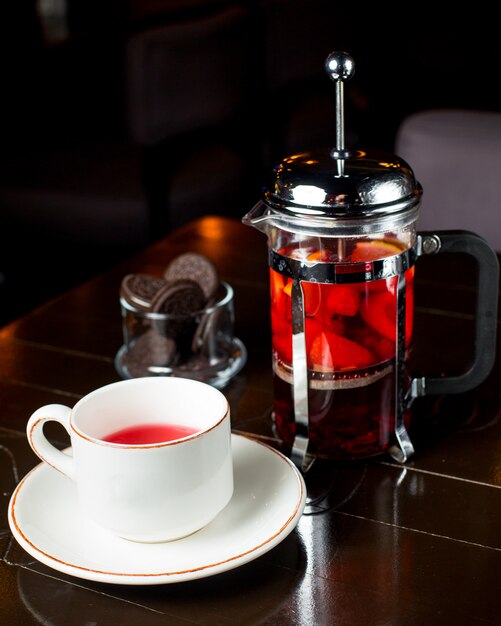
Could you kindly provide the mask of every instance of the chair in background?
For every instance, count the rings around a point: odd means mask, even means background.
[[[470,230],[484,237],[494,249],[501,252],[501,113],[478,110],[454,109],[431,109],[411,114],[404,118],[397,131],[395,142],[395,153],[408,162],[423,188],[423,199],[418,224],[419,230],[444,230],[463,229]]]
[[[130,28],[99,39],[76,36],[64,45],[45,50],[37,82],[29,85],[28,107],[14,100],[9,110],[19,112],[18,116],[2,116],[3,144],[0,159],[0,266],[3,278],[0,284],[0,324],[127,256],[170,229],[207,212],[244,214],[251,203],[245,196],[250,170],[247,166],[252,150],[246,117],[240,113],[251,101],[245,95],[251,91],[248,50],[250,10],[244,4],[232,6],[213,0],[194,0],[201,10],[179,11],[160,18],[159,25],[130,34]],[[6,85],[6,94],[17,93]],[[130,124],[125,124],[126,110]]]
[[[257,147],[251,130],[254,116],[250,102],[255,92],[252,74],[252,15],[248,6],[236,4],[185,20],[173,21],[157,27],[132,34],[127,42],[125,63],[127,118],[132,141],[143,148],[145,187],[151,213],[151,238],[156,239],[169,230],[205,213],[227,214],[240,217],[248,209],[253,181],[252,172]]]

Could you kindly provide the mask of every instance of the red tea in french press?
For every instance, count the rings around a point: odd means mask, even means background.
[[[499,266],[497,256],[484,239],[469,231],[416,232],[416,225],[423,192],[409,165],[396,155],[344,147],[343,86],[354,73],[354,60],[345,52],[334,52],[326,59],[325,68],[336,85],[336,147],[290,155],[277,165],[260,201],[242,220],[267,235],[269,252],[274,400],[274,420],[277,433],[292,449],[291,457],[304,469],[315,456],[342,459],[357,459],[387,452],[403,463],[415,452],[408,434],[411,404],[416,397],[431,394],[463,392],[479,384],[488,375],[494,363]],[[413,377],[408,368],[413,339],[414,266],[420,255],[447,252],[465,252],[475,257],[479,266],[476,320],[475,361],[468,370],[459,376],[439,378]]]

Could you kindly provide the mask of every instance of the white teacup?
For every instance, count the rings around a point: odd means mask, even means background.
[[[93,391],[77,402],[73,409],[59,404],[46,405],[34,412],[27,424],[28,440],[35,453],[45,462],[75,481],[82,512],[104,528],[121,537],[138,542],[155,542],[173,540],[192,534],[212,521],[231,499],[233,491],[230,410],[225,395],[208,384],[189,379],[164,377],[145,377],[113,383]],[[148,431],[161,438],[170,437],[173,424],[196,431],[176,439],[151,443],[113,443],[104,440],[114,433],[133,426],[135,438],[125,432],[125,441],[144,441]],[[59,450],[48,441],[43,432],[44,423],[49,421],[60,422],[70,434],[72,455]]]

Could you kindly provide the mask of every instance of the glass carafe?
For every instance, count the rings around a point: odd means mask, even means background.
[[[304,468],[316,455],[349,460],[388,452],[396,459],[404,463],[414,452],[408,433],[411,403],[419,395],[463,391],[480,383],[491,370],[494,360],[499,267],[496,254],[481,237],[468,231],[417,233],[416,226],[423,191],[408,163],[393,154],[343,148],[342,119],[338,117],[336,147],[289,155],[277,165],[260,201],[242,220],[267,235],[269,258],[274,398],[274,420],[277,433],[291,447],[293,459]],[[471,253],[479,263],[475,363],[460,376],[434,379],[412,376],[409,367],[413,336],[415,262],[421,254],[434,254],[450,250]],[[352,59],[344,53],[332,53],[326,64],[338,86],[338,111],[342,104],[339,87],[351,75]]]

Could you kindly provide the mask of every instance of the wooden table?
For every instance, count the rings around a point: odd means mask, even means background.
[[[28,556],[11,536],[5,514],[15,483],[39,462],[29,447],[24,432],[27,417],[38,407],[50,403],[72,404],[94,388],[119,380],[113,361],[122,339],[118,293],[122,277],[129,272],[160,274],[171,258],[189,249],[207,255],[235,290],[236,333],[248,348],[248,363],[224,391],[231,404],[234,431],[247,433],[280,448],[271,428],[272,391],[266,238],[238,221],[209,216],[184,227],[123,264],[81,285],[0,330],[0,481],[2,489],[0,528],[0,623],[7,625],[42,624],[197,624],[385,625],[501,624],[501,358],[488,378],[477,390],[448,397],[427,398],[416,402],[411,432],[417,453],[404,467],[387,457],[349,463],[318,460],[305,476],[310,499],[296,529],[270,552],[236,569],[204,579],[165,585],[135,586],[95,583],[61,574]],[[445,256],[418,260],[416,294],[415,367],[427,372],[456,369],[471,356],[475,269],[466,258]]]

